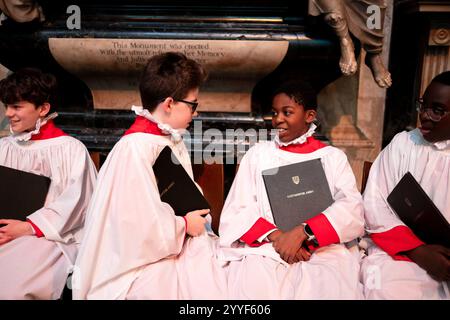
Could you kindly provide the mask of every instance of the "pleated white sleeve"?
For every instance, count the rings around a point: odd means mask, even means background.
[[[85,236],[76,262],[73,289],[74,299],[123,299],[133,281],[139,275],[139,270],[149,264],[173,255],[179,254],[184,242],[186,229],[184,218],[175,216],[173,210],[168,204],[161,201],[152,167],[159,153],[167,143],[163,137],[140,133],[124,136],[114,147],[100,171],[98,181],[88,213],[86,224]],[[188,158],[184,147],[172,146],[177,157]]]

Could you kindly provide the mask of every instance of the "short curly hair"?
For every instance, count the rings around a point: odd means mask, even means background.
[[[279,94],[284,93],[300,105],[302,105],[305,110],[317,110],[317,96],[316,92],[311,85],[304,81],[300,80],[290,80],[282,83],[272,92],[271,98],[272,102],[275,96]]]
[[[435,82],[443,84],[449,86],[450,84],[450,71],[446,71],[444,72],[443,72],[434,77],[432,81],[431,81],[432,83]]]

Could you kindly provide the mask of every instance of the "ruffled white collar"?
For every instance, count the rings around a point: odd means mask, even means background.
[[[42,120],[39,118],[36,123],[35,128],[35,130],[28,132],[15,133],[10,126],[10,130],[11,136],[15,141],[20,142],[25,142],[30,140],[33,135],[36,135],[40,133],[40,129],[50,120],[51,120],[57,117],[59,115],[55,112],[49,115],[43,119]]]
[[[279,137],[279,134],[277,133],[274,139],[275,142],[277,146],[281,147],[282,146],[286,146],[294,144],[302,144],[306,142],[308,137],[312,136],[314,133],[317,127],[314,123],[311,123],[309,129],[306,133],[299,137],[295,139],[288,142],[282,142]]]
[[[178,142],[182,140],[182,135],[187,131],[184,129],[175,129],[170,126],[170,125],[161,122],[155,117],[146,109],[141,106],[137,106],[133,105],[130,109],[135,112],[136,115],[141,116],[157,124],[158,128],[161,129],[164,134],[167,134],[171,136],[171,137],[174,142]]]
[[[412,131],[411,132],[418,138],[421,143],[429,145],[437,149],[438,150],[444,150],[448,149],[450,152],[450,139],[436,142],[430,142],[424,138],[419,128],[417,128]]]
[[[435,147],[439,150],[441,150],[450,149],[450,140],[443,140],[445,141],[441,141],[433,143],[432,143],[434,147]]]

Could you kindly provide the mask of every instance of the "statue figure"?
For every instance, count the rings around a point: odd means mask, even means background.
[[[344,75],[351,75],[355,73],[357,69],[357,63],[354,52],[354,45],[349,33],[354,35],[360,42],[366,53],[365,63],[371,70],[375,81],[381,88],[389,88],[392,84],[391,75],[383,63],[381,57],[384,36],[383,31],[384,20],[386,8],[386,0],[309,0],[309,14],[316,16],[323,14],[326,22],[332,27],[339,39],[341,51],[341,56],[339,64],[341,70]],[[380,20],[379,27],[371,28],[369,26],[368,20],[370,16],[367,12],[367,8],[374,4],[380,11]]]
[[[0,12],[1,10],[0,25],[2,20],[5,20],[7,17],[15,21],[20,23],[27,22],[37,19],[42,22],[45,18],[42,8],[35,0],[0,0]]]

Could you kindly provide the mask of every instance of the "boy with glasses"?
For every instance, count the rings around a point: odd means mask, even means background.
[[[444,105],[437,103],[433,104],[435,105],[430,105],[425,102],[423,98],[419,98],[417,101],[417,111],[427,116],[431,120],[435,122],[439,122],[440,121],[449,114],[450,114],[450,111],[446,110],[445,109],[445,105]]]
[[[362,266],[362,278],[365,285],[365,296],[370,299],[434,299],[449,298],[447,285],[450,278],[450,248],[439,245],[426,244],[414,234],[412,230],[405,225],[388,205],[386,198],[406,172],[410,172],[418,182],[447,220],[450,222],[450,70],[435,77],[427,88],[422,99],[419,99],[419,109],[420,127],[410,132],[402,132],[395,136],[393,140],[380,154],[372,166],[364,196],[366,227],[371,239],[368,250],[368,257],[364,259]]]
[[[210,216],[204,217],[210,210],[187,211],[185,216],[176,216],[171,206],[161,201],[153,166],[161,151],[168,146],[192,179],[193,175],[189,154],[180,136],[196,115],[197,100],[200,87],[206,79],[206,72],[200,64],[180,53],[168,52],[150,58],[141,78],[139,87],[143,107],[131,107],[137,115],[136,120],[109,154],[99,173],[99,178],[88,213],[87,229],[76,265],[73,282],[74,299],[224,299],[226,281],[223,273],[215,258],[216,236],[205,231],[205,224]]]
[[[198,106],[198,102],[194,102],[183,100],[177,100],[175,101],[181,102],[187,104],[191,107],[191,112],[194,114],[195,113]]]

